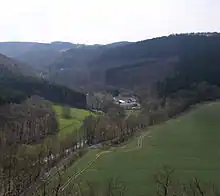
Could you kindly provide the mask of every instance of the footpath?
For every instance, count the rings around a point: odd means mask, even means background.
[[[87,166],[80,171],[74,174],[68,179],[66,183],[65,183],[60,187],[59,192],[63,192],[70,184],[80,176],[82,176],[85,171],[87,171],[99,158],[106,154],[114,152],[115,149],[119,149],[116,147],[115,147],[108,150],[97,153],[95,158],[92,160],[88,162]],[[134,148],[129,149],[120,151],[120,152],[125,153],[135,151],[140,149],[143,148],[143,141],[145,137],[149,135],[149,132],[144,132],[138,137],[137,144]],[[120,148],[123,149],[127,146],[124,146]]]

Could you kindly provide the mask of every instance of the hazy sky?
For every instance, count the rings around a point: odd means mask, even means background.
[[[190,32],[213,31],[220,31],[220,0],[0,0],[1,9],[0,14],[0,41],[33,41],[44,42],[59,41],[69,41],[75,43],[85,43],[89,44],[100,43],[108,43],[122,40],[135,41],[163,35],[167,35],[173,33]]]

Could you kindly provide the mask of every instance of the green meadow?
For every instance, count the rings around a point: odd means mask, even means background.
[[[164,123],[150,127],[144,134],[141,146],[137,148],[137,144],[140,138],[135,138],[122,148],[112,149],[102,155],[91,165],[87,167],[88,163],[96,158],[98,153],[97,150],[90,150],[87,155],[71,166],[66,171],[62,176],[62,184],[80,171],[85,170],[67,186],[71,187],[75,182],[84,182],[88,181],[101,185],[111,178],[119,178],[127,187],[127,195],[140,195],[147,194],[154,195],[156,189],[155,182],[155,176],[164,166],[168,166],[175,170],[173,177],[183,182],[188,182],[194,177],[200,178],[201,180],[214,182],[220,186],[220,103],[216,102],[199,106],[192,110],[177,118],[172,119]]]
[[[59,125],[59,130],[60,128],[59,135],[60,137],[64,137],[67,134],[73,132],[73,131],[79,129],[82,124],[83,120],[88,116],[90,115],[94,115],[94,114],[87,110],[74,108],[69,109],[71,110],[71,118],[67,119],[63,118],[62,115],[62,106],[58,105],[53,105],[53,107],[57,115],[57,117]]]

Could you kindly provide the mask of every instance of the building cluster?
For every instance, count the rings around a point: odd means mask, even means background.
[[[137,99],[136,97],[114,97],[113,99],[115,104],[117,104],[124,108],[125,109],[140,109],[140,104]]]
[[[140,109],[140,104],[138,100],[135,96],[125,97],[120,96],[116,97],[114,97],[110,94],[92,93],[87,93],[86,100],[87,98],[87,107],[88,109],[97,110],[102,110],[106,102],[112,102],[118,105],[119,105],[125,109]]]

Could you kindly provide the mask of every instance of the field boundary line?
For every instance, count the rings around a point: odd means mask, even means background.
[[[97,153],[95,159],[92,160],[88,162],[88,164],[85,168],[80,171],[76,173],[70,178],[69,179],[62,187],[61,186],[59,191],[64,191],[67,186],[74,180],[81,175],[87,170],[95,163],[97,159],[101,157],[103,155],[111,152],[113,151],[101,151],[103,152],[99,152],[98,155]]]
[[[69,184],[78,177],[82,175],[83,175],[83,173],[89,169],[102,155],[112,152],[115,152],[112,150],[105,150],[107,151],[103,151],[96,154],[96,158],[88,162],[88,164],[85,168],[80,171],[76,173],[70,178],[67,181],[63,186],[61,186],[59,191],[64,191]],[[150,132],[148,131],[146,132],[140,136],[139,137],[137,141],[137,146],[131,149],[123,151],[119,151],[123,153],[130,152],[141,149],[142,147],[143,149],[143,139],[147,136],[148,136]]]
[[[127,153],[125,152],[130,152],[144,148],[143,147],[143,142],[144,138],[150,134],[150,132],[148,131],[146,132],[139,137],[137,142],[137,146],[133,148],[126,150],[120,152],[122,152]]]

